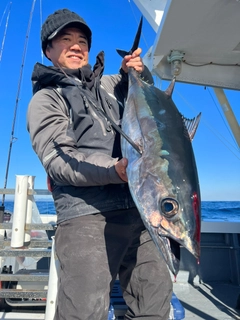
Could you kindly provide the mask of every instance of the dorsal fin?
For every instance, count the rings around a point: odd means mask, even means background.
[[[143,18],[142,16],[141,18],[136,35],[134,41],[132,48],[131,47],[130,51],[125,51],[120,49],[116,49],[116,50],[121,57],[124,58],[124,56],[131,54],[138,48],[140,40],[141,32],[142,28]]]
[[[170,84],[166,90],[165,89],[165,94],[170,98],[172,97],[173,89],[174,91],[175,82],[176,78],[174,76]]]
[[[182,118],[186,129],[190,139],[192,141],[194,137],[198,127],[200,121],[201,113],[199,113],[197,117],[192,118],[194,119],[189,119],[185,118],[182,114]]]

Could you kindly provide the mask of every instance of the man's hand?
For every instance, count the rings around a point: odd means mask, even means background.
[[[124,181],[127,182],[128,180],[126,173],[126,169],[128,164],[128,160],[125,158],[123,158],[115,164],[115,169],[120,178]]]
[[[144,68],[144,65],[140,56],[142,49],[141,48],[137,48],[132,54],[133,55],[126,55],[123,60],[122,63],[122,68],[126,74],[127,72],[128,74],[128,69],[129,67],[133,67],[136,71],[140,73],[143,72]]]

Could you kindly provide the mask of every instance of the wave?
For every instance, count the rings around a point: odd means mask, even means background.
[[[240,220],[240,201],[203,201],[202,204],[202,220],[226,221],[234,221],[239,222]]]

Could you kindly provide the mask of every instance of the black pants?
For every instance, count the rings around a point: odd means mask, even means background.
[[[111,289],[118,274],[123,292],[123,296],[128,307],[125,319],[158,320],[168,320],[172,290],[172,284],[169,272],[163,259],[151,239],[143,224],[139,214],[136,209],[131,209],[84,216],[69,220],[60,224],[57,229],[55,238],[56,252],[61,265],[58,298],[58,305],[55,320],[107,320]]]

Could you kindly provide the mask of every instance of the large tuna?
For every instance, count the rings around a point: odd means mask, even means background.
[[[155,87],[144,82],[132,67],[129,71],[129,89],[122,122],[122,130],[131,139],[131,143],[122,137],[121,145],[123,156],[128,159],[127,175],[130,191],[143,221],[153,240],[165,259],[168,266],[175,276],[179,272],[180,252],[180,245],[185,246],[198,260],[200,253],[200,225],[201,221],[200,194],[197,170],[191,141],[197,128],[200,116],[192,120],[187,120],[180,114],[171,97],[174,84],[173,80],[166,92],[161,91]],[[132,51],[138,46],[136,39]],[[117,51],[122,55],[127,54],[119,50]],[[138,29],[137,39],[141,35]]]

